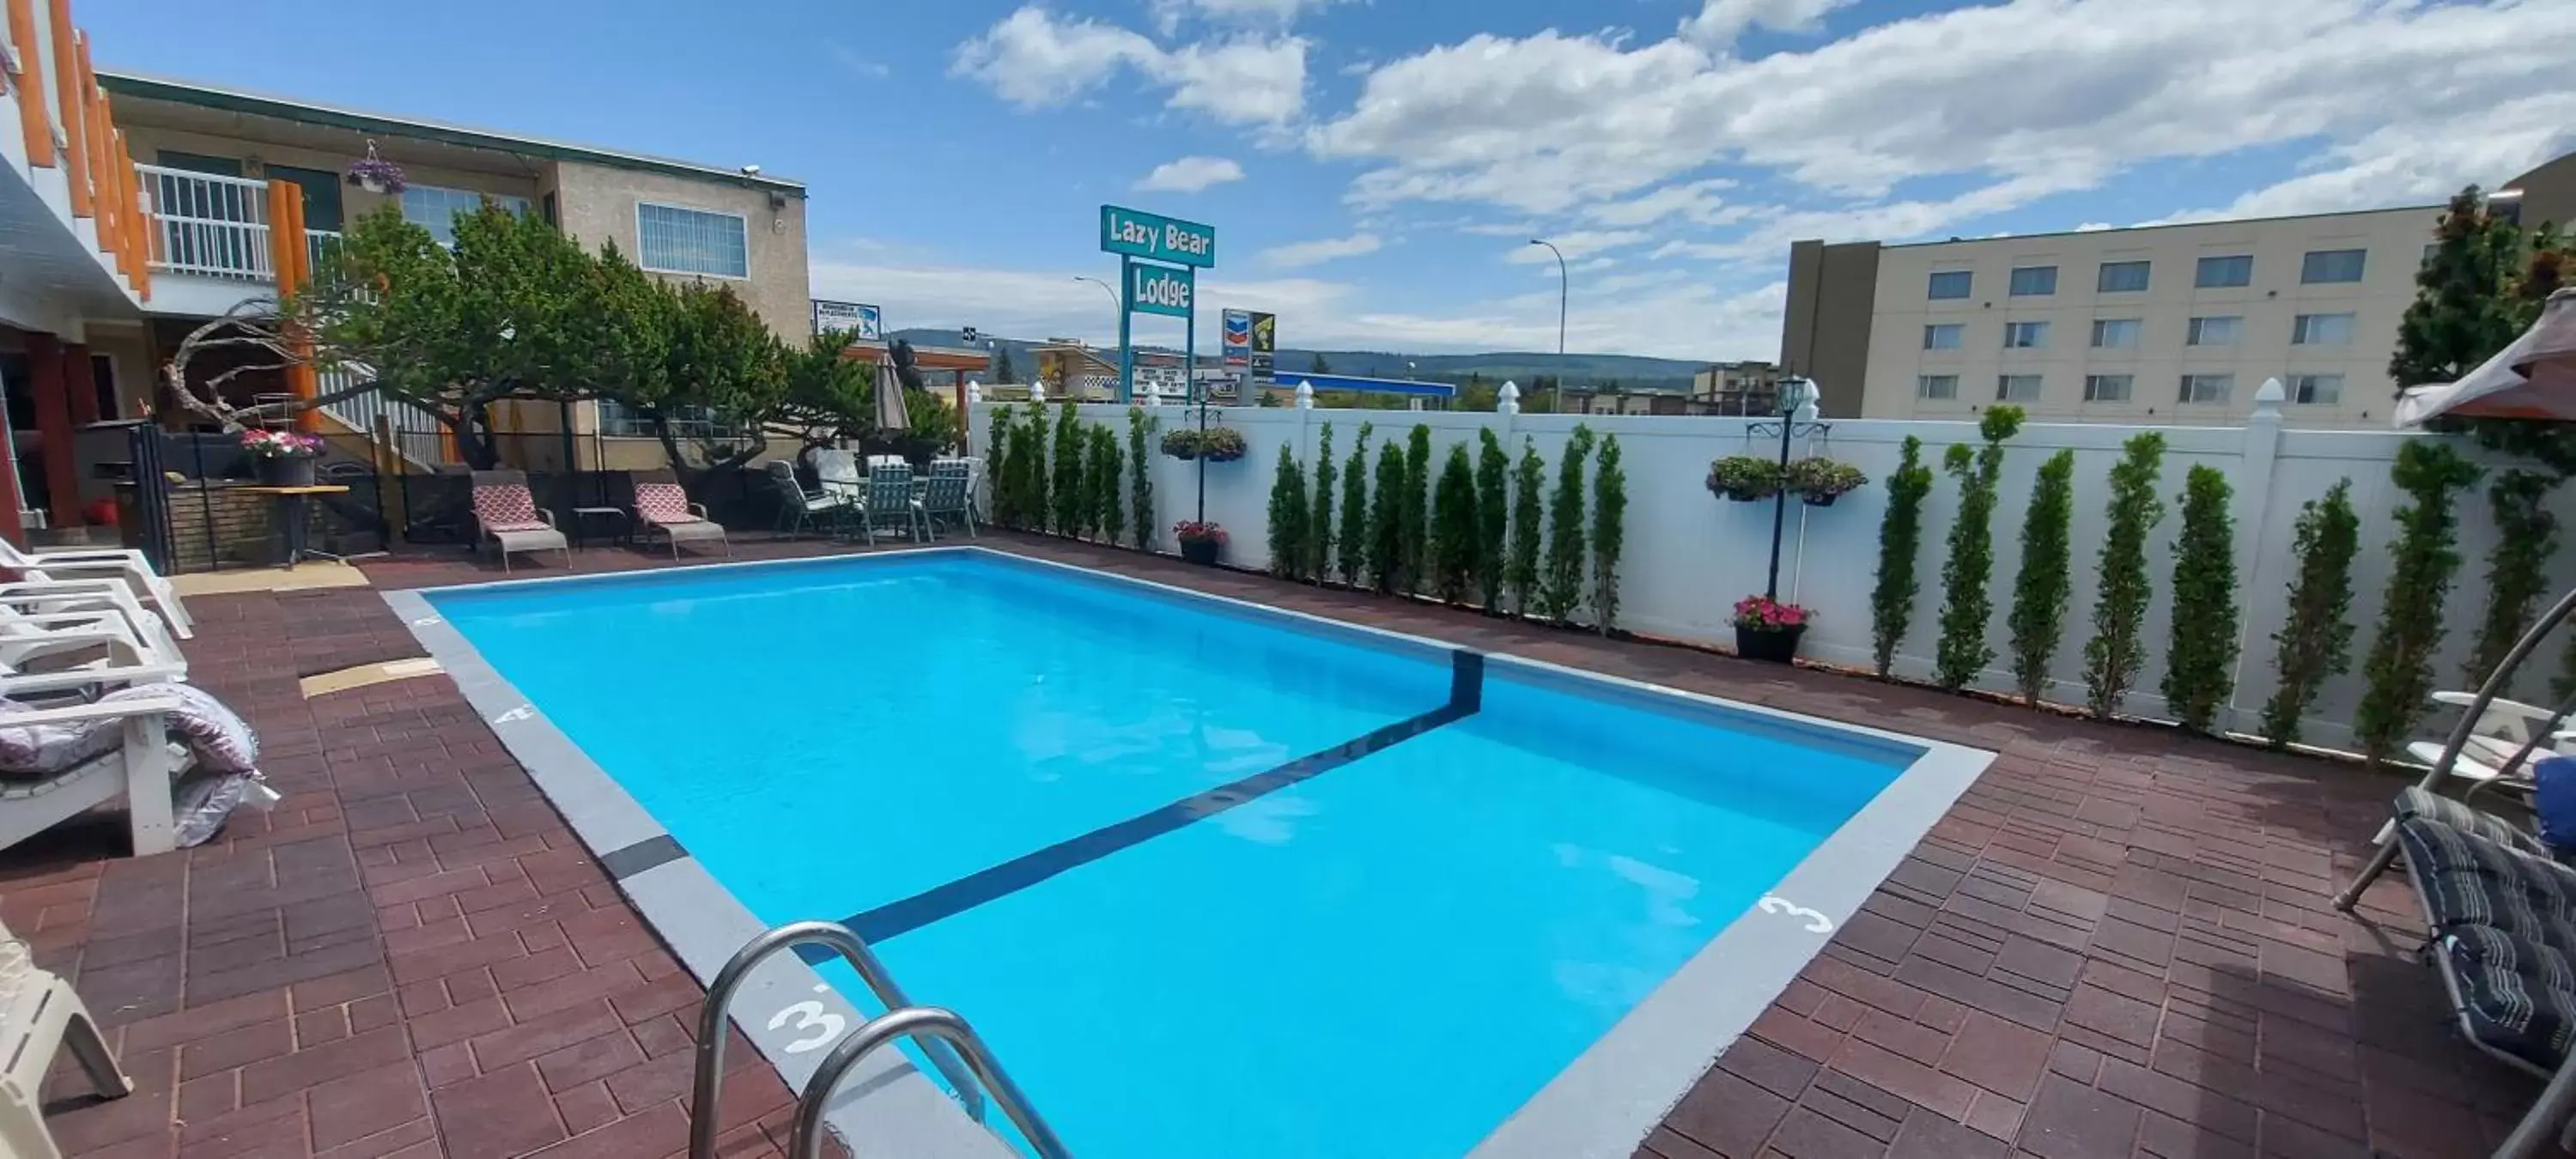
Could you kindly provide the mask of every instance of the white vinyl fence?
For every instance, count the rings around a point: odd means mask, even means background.
[[[2348,477],[2362,530],[2351,613],[2357,629],[2350,672],[2327,683],[2302,731],[2305,742],[2345,747],[2363,684],[2360,671],[2380,616],[2395,509],[2405,499],[2388,478],[2397,448],[2414,436],[2391,431],[2284,431],[2276,404],[2263,403],[2243,428],[2028,424],[2007,445],[1995,521],[1989,645],[1997,654],[1975,687],[2009,691],[2007,616],[2019,563],[2019,534],[2039,464],[2063,448],[2077,452],[2071,599],[2049,698],[2074,705],[2085,700],[2080,661],[2090,622],[2110,470],[2128,437],[2160,428],[2167,447],[2158,487],[2166,511],[2147,548],[2155,597],[2142,636],[2148,654],[2125,709],[2141,717],[2166,718],[2160,687],[2169,621],[2171,554],[2185,472],[2200,463],[2225,470],[2233,488],[2243,645],[2236,686],[2219,726],[2252,732],[2274,687],[2272,634],[2282,625],[2293,570],[2292,527],[2302,505]],[[1579,423],[1621,442],[1628,494],[1618,627],[1652,635],[1732,646],[1732,603],[1763,588],[1773,506],[1721,500],[1702,485],[1711,459],[1732,454],[1776,455],[1778,439],[1752,436],[1750,419],[1241,408],[1211,409],[1209,422],[1241,430],[1251,447],[1244,460],[1206,466],[1206,515],[1228,531],[1227,564],[1266,567],[1268,493],[1283,449],[1307,466],[1310,493],[1316,435],[1330,422],[1337,468],[1345,463],[1361,422],[1375,424],[1372,453],[1420,423],[1432,431],[1434,482],[1451,444],[1465,441],[1474,453],[1478,428],[1493,427],[1517,464],[1525,438],[1545,457],[1550,493],[1566,438]],[[1925,505],[1918,601],[1894,668],[1899,676],[1929,680],[1942,600],[1940,573],[1958,503],[1957,484],[1938,468],[1947,445],[1980,441],[1974,422],[1833,420],[1828,429],[1793,442],[1792,455],[1821,454],[1858,466],[1872,481],[1828,508],[1789,502],[1780,594],[1816,614],[1801,646],[1807,657],[1864,667],[1871,662],[1870,595],[1876,575],[1887,476],[1897,467],[1903,438],[1918,436],[1937,479]],[[2457,504],[2462,564],[2445,609],[2449,629],[2435,662],[2436,686],[2457,688],[2485,601],[2485,557],[2495,538],[2482,479]],[[1199,465],[1152,454],[1161,547],[1171,552],[1170,524],[1195,515]],[[2514,690],[2525,700],[2543,699],[2561,652],[2554,642],[2533,659]],[[1026,404],[976,404],[972,407],[974,445],[986,455],[994,410],[1022,415]],[[1082,417],[1126,435],[1126,410],[1113,405],[1082,405]],[[2551,506],[2576,540],[2576,487],[2555,494]],[[2562,550],[2550,565],[2555,590],[2576,582],[2576,563]],[[1163,429],[1195,421],[1194,410],[1159,408]],[[2494,470],[2504,462],[2461,441],[2462,453]],[[1586,502],[1596,470],[1586,462]]]

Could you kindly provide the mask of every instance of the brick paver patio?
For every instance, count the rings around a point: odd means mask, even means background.
[[[1057,541],[991,536],[990,545],[1570,665],[1998,750],[1992,769],[1637,1152],[1655,1159],[1765,1156],[2467,1156],[2485,1153],[2535,1092],[2534,1084],[2457,1042],[2435,976],[2410,960],[2412,900],[2398,878],[2382,881],[2356,920],[2327,907],[2399,782],[2335,765],[2125,726],[2105,726],[1904,687],[1491,620],[1478,614],[1299,586]],[[59,1080],[55,1133],[70,1153],[107,1156],[654,1156],[680,1151],[698,986],[654,939],[444,675],[302,699],[297,677],[421,652],[373,590],[201,597],[193,677],[253,719],[284,804],[200,849],[156,858],[100,860],[121,841],[113,829],[55,833],[0,856],[0,911],[101,1015],[139,1094],[95,1104]],[[774,1154],[791,1098],[755,1052],[739,1049],[724,1111],[727,1155]],[[499,578],[499,572],[444,554],[366,564],[385,588]],[[581,552],[579,571],[661,565],[646,554]],[[744,558],[829,549],[752,541]]]

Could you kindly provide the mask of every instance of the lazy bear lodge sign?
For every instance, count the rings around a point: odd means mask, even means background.
[[[1213,227],[1116,206],[1104,205],[1101,210],[1101,250],[1133,257],[1204,268],[1214,267],[1216,256]]]

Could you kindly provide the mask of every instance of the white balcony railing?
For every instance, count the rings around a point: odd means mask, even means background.
[[[373,440],[380,435],[379,417],[393,437],[395,452],[417,467],[431,467],[450,462],[442,427],[434,414],[411,404],[371,392],[323,404],[322,411],[343,424]],[[346,389],[365,379],[367,371],[343,368],[318,373],[318,392],[326,396]]]
[[[248,280],[273,281],[274,273],[270,257],[265,182],[138,164],[136,170],[152,222],[153,270]]]
[[[340,232],[308,229],[306,233],[308,260],[308,269],[318,272],[335,256],[343,236]]]

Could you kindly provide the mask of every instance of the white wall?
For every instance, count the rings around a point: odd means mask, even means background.
[[[2010,690],[2007,617],[2019,559],[2019,534],[2038,466],[2062,448],[2076,451],[2073,590],[2050,699],[2082,703],[2081,651],[2089,636],[2110,469],[2131,435],[2161,429],[2167,448],[2159,484],[2167,514],[2151,535],[2148,557],[2155,597],[2143,634],[2148,656],[2125,708],[2138,716],[2165,717],[2160,688],[2169,625],[2171,551],[2184,475],[2196,463],[2228,471],[2234,490],[2244,648],[2224,727],[2252,731],[2273,688],[2271,634],[2280,627],[2292,570],[2291,529],[2301,505],[2348,476],[2361,522],[2361,551],[2355,563],[2353,671],[2328,683],[2302,735],[2310,743],[2344,745],[2363,684],[2359,673],[2381,611],[2393,509],[2405,500],[2388,479],[2397,448],[2413,436],[2381,431],[2283,431],[2276,412],[2259,411],[2247,427],[2156,427],[2029,424],[2008,444],[1994,524],[1993,620],[1987,642],[1998,654],[1976,687]],[[1524,436],[1534,441],[1548,463],[1548,491],[1567,436],[1578,423],[1621,441],[1628,496],[1619,626],[1639,633],[1732,646],[1728,616],[1735,599],[1763,590],[1773,506],[1719,500],[1702,485],[1710,459],[1730,454],[1776,454],[1777,440],[1751,436],[1747,419],[1225,408],[1209,417],[1244,432],[1251,449],[1245,459],[1206,468],[1206,514],[1229,531],[1228,564],[1266,567],[1266,506],[1277,458],[1286,446],[1311,468],[1315,438],[1327,421],[1333,425],[1337,466],[1346,460],[1360,422],[1376,423],[1372,447],[1403,440],[1416,421],[1432,429],[1434,480],[1449,446],[1492,424],[1517,462]],[[1942,595],[1939,576],[1957,506],[1957,484],[1938,469],[1946,446],[1978,439],[1971,422],[1843,420],[1792,447],[1856,464],[1872,482],[1825,509],[1790,502],[1781,563],[1781,594],[1817,614],[1802,646],[1807,657],[1866,668],[1871,660],[1869,596],[1875,580],[1886,488],[1906,435],[1920,436],[1937,481],[1925,507],[1918,603],[1894,668],[1899,675],[1929,680]],[[2458,502],[2462,567],[2445,610],[2450,629],[2434,665],[2438,687],[2457,687],[2485,600],[2484,561],[2495,536],[2482,482]],[[1153,455],[1163,550],[1172,550],[1168,527],[1196,513],[1198,465]],[[2516,687],[2526,701],[2543,697],[2560,652],[2550,645],[2530,665]],[[1083,417],[1126,431],[1123,407],[1085,404]],[[2576,537],[2576,487],[2556,495],[2552,507]],[[2563,550],[2551,566],[2557,590],[2576,583],[2576,562]],[[988,453],[991,403],[973,407],[976,445]],[[1195,412],[1167,407],[1153,412],[1168,426],[1191,421]],[[2492,467],[2497,461],[2462,442],[2462,452]]]

